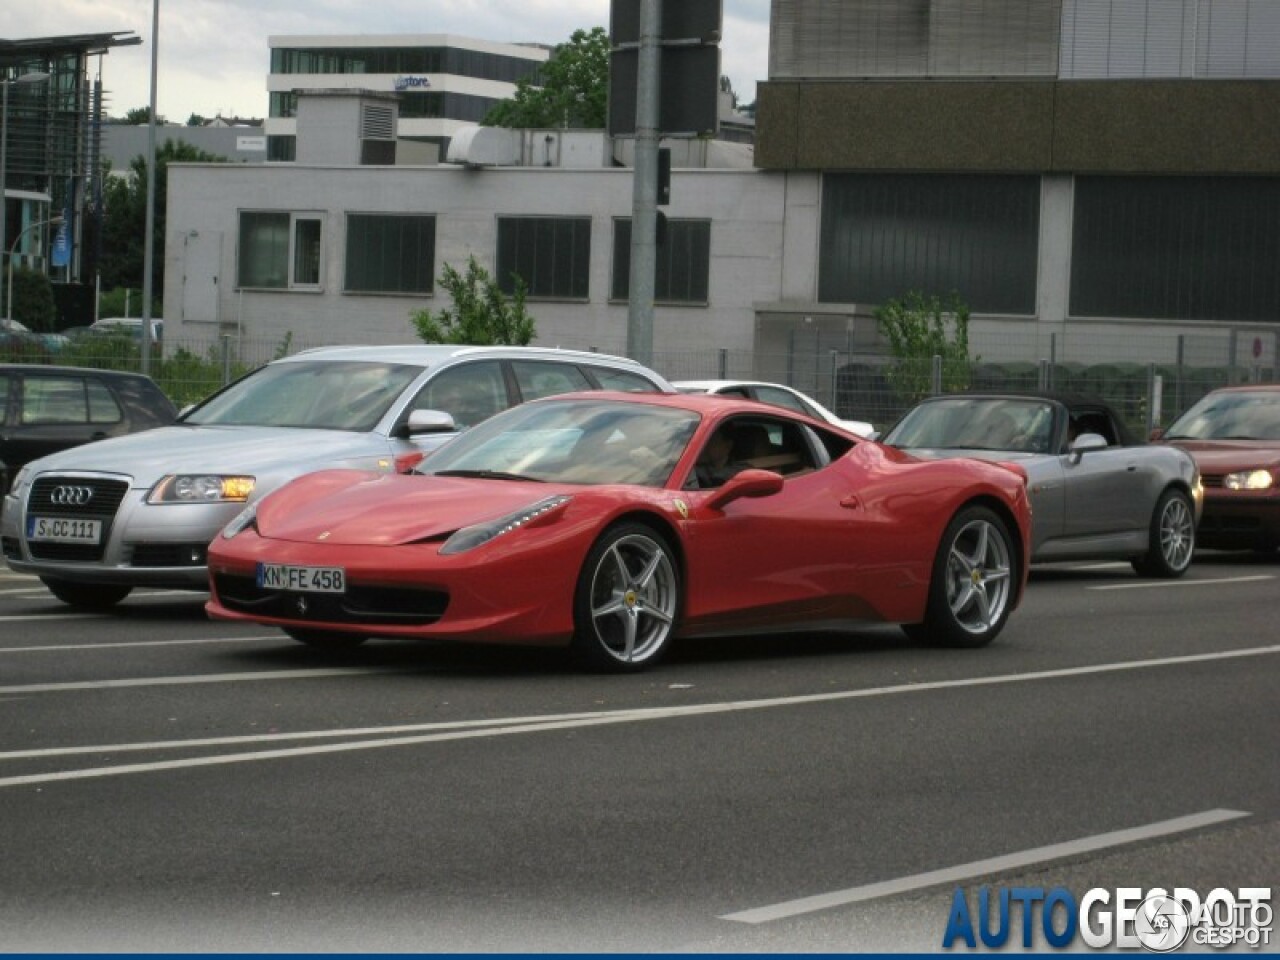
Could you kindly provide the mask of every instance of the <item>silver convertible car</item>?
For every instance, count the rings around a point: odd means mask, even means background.
[[[82,446],[33,461],[16,474],[0,519],[0,547],[10,568],[37,574],[56,597],[74,606],[100,608],[120,602],[135,586],[208,589],[207,546],[217,533],[250,503],[291,479],[324,467],[406,471],[456,432],[518,403],[554,394],[593,389],[675,392],[662,377],[634,361],[592,353],[520,347],[463,347],[415,344],[402,346],[338,347],[307,351],[265,365],[181,415],[173,425]]]
[[[1064,396],[955,395],[932,398],[911,409],[881,441],[925,458],[964,457],[1014,462],[1026,469],[1032,510],[1032,562],[1095,559],[1126,559],[1142,575],[1171,578],[1181,576],[1191,563],[1204,493],[1195,462],[1180,449],[1138,442],[1106,403],[1089,398]]]

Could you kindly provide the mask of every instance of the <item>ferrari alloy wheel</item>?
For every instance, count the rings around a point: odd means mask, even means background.
[[[298,628],[284,628],[285,632],[294,640],[319,650],[334,651],[344,651],[353,649],[364,643],[367,638],[357,634],[350,634],[332,631]]]
[[[577,654],[591,666],[616,671],[638,670],[655,662],[666,649],[673,633],[680,608],[680,588],[676,562],[667,541],[650,527],[636,523],[624,523],[607,530],[589,552],[579,578],[575,597],[573,646]]]
[[[1178,489],[1169,489],[1164,492],[1158,501],[1151,519],[1148,552],[1140,558],[1134,560],[1132,564],[1136,572],[1144,576],[1175,578],[1185,573],[1191,563],[1195,544],[1195,523],[1193,506],[1188,495]]]
[[[910,636],[922,636],[937,644],[958,647],[979,647],[990,643],[1002,629],[1011,610],[1017,575],[1017,562],[1012,540],[1005,524],[995,513],[985,507],[971,506],[961,510],[948,525],[935,559],[925,622],[906,629]]]
[[[92,610],[103,610],[111,608],[127,597],[133,588],[128,585],[75,582],[49,577],[40,577],[42,581],[57,599],[73,607]]]

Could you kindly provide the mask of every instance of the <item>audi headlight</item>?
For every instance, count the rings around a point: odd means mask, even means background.
[[[449,555],[464,552],[482,545],[497,537],[523,526],[561,507],[571,499],[565,495],[555,495],[547,498],[500,518],[463,528],[455,532],[440,549],[440,554]]]
[[[184,503],[245,502],[254,489],[255,479],[251,476],[223,475],[170,475],[161,479],[148,495],[147,502],[154,504]]]
[[[28,480],[29,474],[29,467],[23,466],[17,472],[12,481],[10,488],[10,496],[18,497]]]
[[[1250,490],[1254,491],[1270,489],[1274,483],[1274,478],[1271,472],[1265,469],[1248,470],[1229,474],[1224,477],[1224,488],[1235,491]]]
[[[221,536],[226,539],[231,539],[251,526],[255,526],[258,504],[254,503],[248,506],[223,528]]]

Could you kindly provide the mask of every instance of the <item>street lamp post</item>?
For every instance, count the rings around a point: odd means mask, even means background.
[[[30,72],[11,79],[7,77],[0,79],[2,103],[0,107],[0,254],[5,248],[5,240],[7,236],[7,136],[9,87],[14,84],[23,83],[27,84],[42,82],[50,78],[50,74],[42,72]],[[0,263],[0,275],[4,266]],[[11,288],[9,292],[11,302]]]
[[[58,215],[48,219],[33,222],[21,230],[8,250],[7,294],[6,309],[7,318],[12,319],[13,307],[13,260],[18,246],[25,235],[35,229],[44,226],[58,226],[64,222],[64,216]]]

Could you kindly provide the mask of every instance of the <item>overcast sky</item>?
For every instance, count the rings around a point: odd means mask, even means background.
[[[157,112],[171,122],[185,122],[189,115],[263,117],[267,114],[266,76],[269,70],[268,36],[291,35],[449,33],[499,42],[564,43],[576,28],[608,27],[610,0],[258,0],[160,0]],[[103,84],[109,95],[108,112],[116,117],[149,103],[152,0],[0,0],[0,38],[13,39],[93,33],[132,31],[143,40],[141,45],[116,49],[101,59]],[[755,83],[767,78],[769,0],[723,0],[724,16],[720,66],[744,104],[755,100]]]

